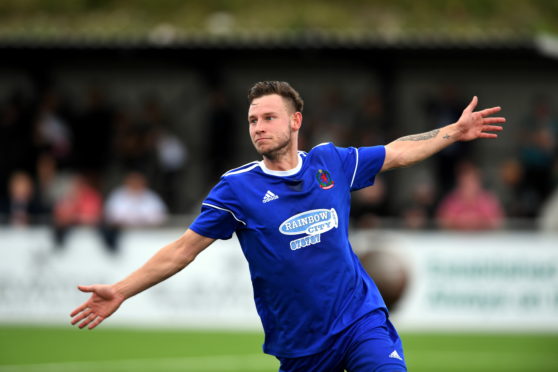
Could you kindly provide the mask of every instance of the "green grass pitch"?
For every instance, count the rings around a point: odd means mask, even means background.
[[[65,371],[100,371],[107,372],[130,371],[138,372],[151,371],[171,371],[222,372],[251,371],[270,372],[278,370],[278,363],[274,358],[261,353],[262,334],[257,332],[162,330],[137,330],[104,326],[94,331],[82,330],[71,327],[22,327],[5,325],[0,327],[0,372]],[[402,333],[409,370],[414,372],[457,371],[539,371],[558,371],[558,334],[506,334]]]

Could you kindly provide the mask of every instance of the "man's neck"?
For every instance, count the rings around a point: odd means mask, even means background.
[[[294,149],[286,153],[276,159],[271,159],[264,156],[263,161],[266,167],[271,170],[278,171],[287,171],[296,168],[299,162],[298,150]]]

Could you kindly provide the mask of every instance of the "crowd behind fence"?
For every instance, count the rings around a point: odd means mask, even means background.
[[[245,97],[231,97],[223,86],[204,93],[208,102],[203,122],[190,125],[203,127],[206,134],[204,153],[205,173],[192,173],[191,142],[182,135],[159,94],[155,92],[143,97],[135,107],[119,105],[102,87],[92,86],[73,96],[53,86],[22,90],[15,87],[6,91],[0,99],[0,216],[2,224],[18,226],[44,223],[53,226],[55,242],[63,245],[65,233],[73,226],[84,225],[99,228],[108,245],[114,245],[118,230],[132,226],[155,226],[183,219],[176,216],[195,215],[205,194],[218,175],[238,164],[238,148],[232,139],[247,131],[242,122],[246,105],[232,105]],[[356,192],[353,197],[351,218],[354,226],[364,228],[397,226],[412,229],[490,230],[518,226],[558,231],[558,118],[551,95],[533,95],[530,110],[515,120],[508,139],[513,155],[498,164],[498,175],[488,182],[470,143],[456,143],[434,157],[431,177],[415,183],[408,194],[395,197],[391,191],[397,180],[387,174],[379,176],[374,187]],[[359,146],[387,143],[397,135],[395,128],[387,125],[385,98],[373,89],[360,96],[346,96],[339,88],[327,87],[314,100],[319,108],[309,108],[304,114],[304,126],[301,136],[301,148],[307,150],[321,142],[330,141],[340,146]],[[431,122],[433,127],[456,121],[464,106],[463,93],[452,87],[440,86],[437,95],[416,100],[423,115],[422,121]],[[202,178],[203,189],[186,204],[177,201],[191,177]]]

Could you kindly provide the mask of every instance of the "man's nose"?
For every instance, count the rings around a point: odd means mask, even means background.
[[[260,133],[264,131],[265,129],[263,124],[263,120],[259,119],[258,119],[255,125],[255,131],[256,133]]]

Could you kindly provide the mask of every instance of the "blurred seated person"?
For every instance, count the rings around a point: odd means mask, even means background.
[[[503,222],[503,211],[499,200],[494,194],[483,188],[480,172],[476,167],[469,163],[461,163],[458,167],[456,182],[456,186],[441,202],[437,212],[437,217],[440,227],[447,229],[458,230],[488,230],[500,228]]]
[[[138,172],[132,172],[127,174],[122,185],[117,188],[110,193],[107,199],[105,207],[105,215],[106,221],[109,225],[117,227],[135,227],[158,226],[165,222],[167,215],[167,208],[161,197],[149,188],[147,180],[144,175]]]
[[[16,171],[10,177],[8,183],[8,195],[0,201],[0,217],[3,222],[13,226],[25,226],[39,222],[48,213],[47,208],[43,206],[36,194],[32,178],[29,174],[23,171]]]
[[[558,122],[549,96],[543,95],[537,95],[533,100],[531,108],[522,121],[519,133],[519,155],[518,159],[521,167],[521,179],[517,187],[517,198],[521,203],[520,217],[535,217],[539,216],[543,205],[552,192],[553,188],[553,168],[556,163],[558,127]]]
[[[101,221],[102,217],[103,202],[101,193],[89,184],[87,179],[81,175],[76,175],[71,177],[65,191],[55,204],[53,213],[54,219],[54,225],[55,241],[58,248],[65,244],[68,231],[75,226],[92,226],[97,227]]]

